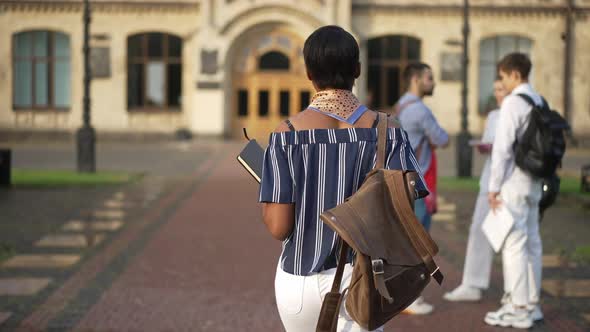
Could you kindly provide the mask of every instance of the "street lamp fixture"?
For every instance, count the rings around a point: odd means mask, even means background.
[[[84,0],[84,9],[83,20],[84,26],[83,55],[84,71],[83,86],[84,90],[83,99],[83,126],[77,130],[77,166],[78,172],[94,173],[96,171],[95,152],[95,144],[96,138],[94,129],[91,125],[90,110],[90,84],[91,80],[90,65],[89,29],[91,18],[89,0]]]
[[[457,149],[457,153],[458,177],[471,177],[472,161],[472,148],[468,145],[471,138],[468,128],[468,109],[467,105],[468,87],[468,66],[469,62],[468,49],[468,42],[470,29],[469,26],[469,0],[464,0],[463,13],[463,26],[462,30],[463,38],[462,80],[461,101],[461,130],[458,136]]]

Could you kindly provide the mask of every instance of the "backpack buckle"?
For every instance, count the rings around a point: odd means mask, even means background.
[[[377,275],[385,273],[384,272],[383,260],[379,259],[373,259],[375,260],[371,260],[372,265],[372,269],[373,273]]]

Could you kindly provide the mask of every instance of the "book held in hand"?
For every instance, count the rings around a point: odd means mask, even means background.
[[[515,222],[514,218],[505,203],[501,203],[503,204],[495,210],[497,211],[490,210],[485,219],[482,225],[482,230],[489,242],[495,252],[498,253],[502,248],[505,240]]]
[[[263,161],[264,157],[264,150],[258,143],[255,139],[251,139],[237,157],[238,162],[253,176],[256,181],[260,183],[262,174]]]

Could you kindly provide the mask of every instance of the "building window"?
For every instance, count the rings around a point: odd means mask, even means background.
[[[259,92],[259,111],[258,115],[261,117],[267,117],[269,113],[269,91],[267,90],[262,90],[260,91]]]
[[[270,51],[260,56],[259,61],[259,70],[289,70],[290,64],[289,58],[282,53],[277,51]]]
[[[399,35],[391,35],[368,40],[368,93],[370,101],[368,106],[375,109],[381,109],[390,107],[394,105],[404,92],[405,88],[402,75],[406,66],[411,63],[419,62],[421,57],[421,44],[420,40],[412,37]]]
[[[70,73],[70,40],[68,35],[52,31],[26,31],[13,35],[13,106],[15,110],[22,109],[56,109],[67,110],[70,106],[70,88],[71,84]]]
[[[244,89],[240,89],[239,91],[238,89],[238,116],[243,117],[247,116],[248,114],[248,91]]]
[[[309,106],[311,97],[311,93],[308,91],[300,91],[300,110],[305,110]]]
[[[496,77],[497,77],[496,66],[499,61],[503,57],[509,53],[514,52],[519,52],[524,53],[530,56],[532,45],[532,40],[528,38],[519,36],[507,35],[505,36],[496,36],[484,39],[480,43],[479,79],[479,92],[478,109],[481,114],[485,114],[490,111],[499,107],[493,95],[493,84]]]
[[[182,42],[180,38],[172,35],[161,33],[154,32],[134,35],[127,38],[128,71],[127,69],[127,99],[128,109],[133,110],[159,111],[164,110],[180,110],[181,100],[182,72]]]
[[[290,92],[287,90],[281,90],[279,96],[279,101],[280,105],[279,112],[280,110],[280,115],[284,117],[288,117],[290,112],[289,108],[290,104]]]

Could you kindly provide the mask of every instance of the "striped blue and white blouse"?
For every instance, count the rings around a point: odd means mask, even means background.
[[[295,222],[293,231],[283,242],[280,265],[285,272],[303,276],[336,267],[337,263],[336,256],[339,249],[337,234],[321,221],[319,217],[322,212],[336,206],[357,191],[368,172],[372,170],[376,162],[377,140],[377,128],[351,128],[349,129],[319,129],[272,133],[269,140],[269,144],[265,152],[259,198],[259,202],[288,203],[295,203]],[[405,131],[398,128],[388,128],[386,163],[388,169],[415,170],[421,172]],[[416,184],[416,188],[422,197],[428,193],[421,174],[422,181]]]

